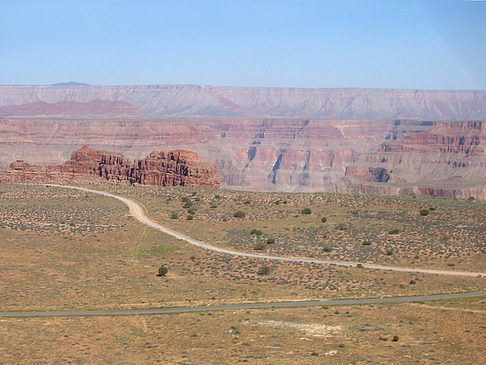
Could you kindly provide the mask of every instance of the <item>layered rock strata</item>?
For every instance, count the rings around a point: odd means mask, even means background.
[[[9,169],[0,176],[0,182],[90,182],[97,181],[90,177],[100,177],[110,181],[134,183],[146,185],[220,187],[220,179],[217,174],[215,165],[205,161],[193,152],[181,150],[169,151],[154,151],[144,158],[133,162],[125,158],[122,154],[98,150],[85,146],[72,153],[70,160],[60,165],[52,165],[43,167],[38,165],[31,165],[21,160],[10,163]]]
[[[484,121],[448,122],[405,120],[341,120],[202,118],[172,121],[148,121],[9,119],[0,119],[0,162],[5,169],[12,160],[23,160],[33,164],[59,165],[70,158],[71,151],[83,145],[89,145],[98,150],[117,150],[132,161],[142,159],[162,144],[172,150],[192,150],[205,160],[215,164],[223,186],[230,188],[260,191],[328,191],[394,194],[423,194],[484,199],[486,184]]]

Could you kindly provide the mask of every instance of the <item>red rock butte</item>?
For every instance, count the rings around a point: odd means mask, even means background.
[[[71,159],[60,165],[42,166],[29,164],[21,160],[13,161],[7,170],[0,177],[0,182],[47,182],[70,183],[83,183],[96,182],[95,177],[117,182],[127,182],[131,184],[155,185],[160,186],[181,186],[220,187],[220,178],[216,171],[216,166],[205,161],[194,152],[182,150],[166,151],[154,151],[143,159],[131,161],[119,153],[93,149],[88,146],[84,146],[71,154]]]

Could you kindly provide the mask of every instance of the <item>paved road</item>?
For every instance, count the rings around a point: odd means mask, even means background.
[[[41,184],[45,186],[54,186],[84,191],[101,195],[117,199],[126,204],[129,208],[131,215],[140,222],[158,230],[194,245],[205,249],[235,256],[291,262],[302,262],[349,267],[355,267],[359,264],[364,268],[382,270],[388,270],[413,273],[419,273],[443,275],[467,276],[472,277],[486,277],[486,273],[474,272],[452,271],[402,267],[361,263],[306,258],[286,257],[261,254],[248,253],[220,247],[195,239],[184,234],[163,226],[149,218],[145,213],[142,207],[136,202],[130,199],[120,196],[102,191],[79,187],[55,184]]]
[[[0,317],[21,317],[84,316],[103,316],[126,315],[146,315],[213,311],[247,309],[282,308],[308,307],[311,306],[336,306],[359,305],[389,303],[395,303],[414,302],[432,300],[477,297],[486,296],[486,291],[477,292],[415,296],[384,298],[360,299],[351,299],[312,301],[282,302],[251,303],[205,306],[183,307],[152,308],[148,309],[130,309],[108,310],[74,310],[52,311],[5,312],[0,312]]]

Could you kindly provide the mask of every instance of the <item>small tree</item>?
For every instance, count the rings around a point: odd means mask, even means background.
[[[163,277],[168,273],[168,269],[169,268],[161,266],[163,267],[159,267],[158,272],[158,276]]]

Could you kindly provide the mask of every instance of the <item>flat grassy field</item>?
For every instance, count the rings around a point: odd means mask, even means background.
[[[243,302],[413,295],[480,290],[485,288],[485,278],[427,275],[299,263],[284,263],[237,257],[205,251],[145,226],[129,216],[127,207],[117,200],[68,189],[18,184],[0,184],[0,310],[78,309],[141,307],[235,303]],[[59,363],[102,363],[125,364],[148,363],[316,363],[440,363],[450,359],[460,364],[475,363],[484,356],[486,313],[485,300],[479,299],[438,303],[297,309],[263,310],[129,317],[0,319],[0,363]],[[214,244],[251,252],[452,270],[486,271],[486,202],[417,197],[393,197],[323,194],[253,193],[211,189],[138,187],[122,185],[89,186],[129,197],[142,203],[152,218],[167,226]],[[156,276],[160,265],[170,269],[166,277]]]

